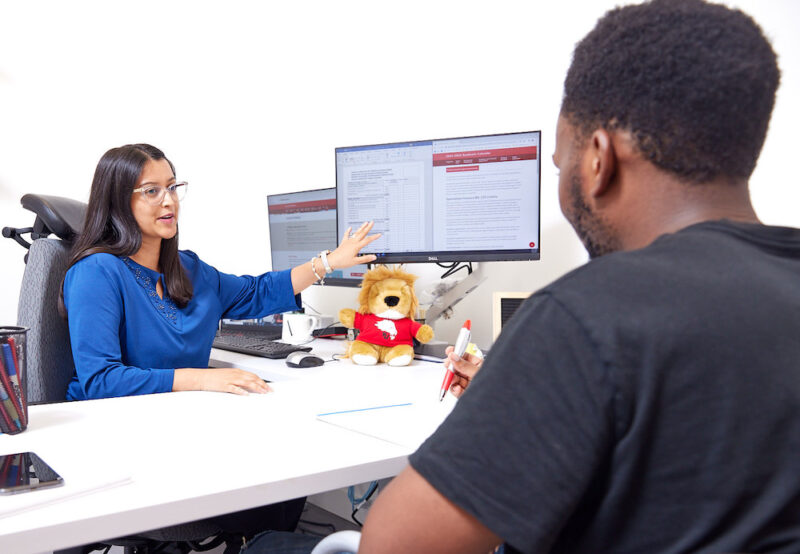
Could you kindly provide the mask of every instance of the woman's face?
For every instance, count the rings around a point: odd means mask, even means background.
[[[163,190],[150,191],[149,195],[158,195],[163,192],[163,198],[156,204],[152,204],[145,199],[145,195],[142,191],[133,193],[131,199],[131,208],[142,235],[143,244],[149,242],[173,238],[176,234],[179,209],[179,202],[164,189],[175,183],[176,179],[167,160],[160,160],[149,160],[145,165],[134,188],[139,189],[148,189],[152,187],[159,187]]]

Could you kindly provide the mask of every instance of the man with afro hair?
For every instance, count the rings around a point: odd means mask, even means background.
[[[487,553],[501,544],[505,552],[638,553],[719,552],[800,552],[800,230],[762,225],[751,204],[747,184],[764,142],[780,76],[774,51],[756,23],[741,11],[699,0],[658,0],[610,10],[577,46],[565,82],[555,150],[561,208],[593,259],[530,297],[516,313],[447,420],[410,458],[410,465],[385,489],[367,515],[359,552]]]

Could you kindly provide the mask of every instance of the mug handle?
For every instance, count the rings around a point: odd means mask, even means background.
[[[311,316],[312,320],[312,328],[311,326],[312,333],[315,328],[317,328],[321,326],[321,318],[318,316]]]

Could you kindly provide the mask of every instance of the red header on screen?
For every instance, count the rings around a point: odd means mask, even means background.
[[[433,166],[446,166],[453,165],[486,163],[528,160],[533,160],[537,159],[537,146],[528,147],[489,149],[477,151],[438,153],[433,155]]]
[[[336,199],[327,199],[325,200],[320,200],[301,202],[297,202],[282,204],[273,204],[268,207],[268,211],[273,214],[286,213],[311,212],[329,210],[336,210]]]

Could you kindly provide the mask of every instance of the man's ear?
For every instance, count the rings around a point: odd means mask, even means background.
[[[590,146],[587,153],[590,157],[591,185],[588,192],[592,197],[599,197],[605,194],[610,188],[613,182],[617,168],[617,159],[612,140],[610,134],[604,129],[597,129],[592,134],[590,141]]]

